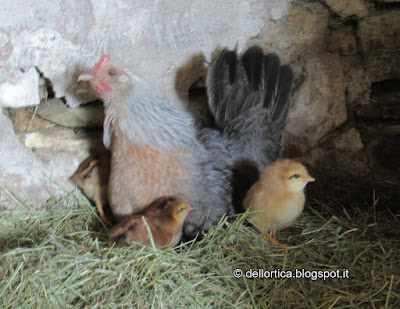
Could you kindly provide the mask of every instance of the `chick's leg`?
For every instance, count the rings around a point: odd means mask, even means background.
[[[276,235],[275,231],[274,230],[273,235],[272,237],[268,232],[264,232],[264,234],[270,243],[270,244],[275,245],[277,245],[283,248],[286,248],[287,246],[286,244],[282,244],[278,241],[277,241],[275,237]]]
[[[97,198],[94,198],[95,205],[99,214],[100,220],[106,225],[110,226],[112,225],[108,218],[106,216],[104,212],[104,204],[101,198],[99,197],[95,197]]]
[[[97,204],[96,203],[96,207],[99,213],[100,219],[104,224],[110,226],[112,225],[108,218],[105,215],[103,211],[103,209],[101,205]]]

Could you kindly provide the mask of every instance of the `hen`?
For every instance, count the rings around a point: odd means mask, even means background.
[[[184,236],[190,238],[216,224],[224,214],[233,214],[232,192],[236,200],[241,200],[246,192],[257,179],[264,166],[277,159],[280,148],[281,134],[286,122],[288,111],[288,99],[293,77],[290,67],[281,65],[278,57],[273,54],[264,55],[262,50],[256,46],[248,49],[239,60],[235,51],[224,50],[209,66],[207,80],[207,91],[210,109],[215,119],[215,129],[197,126],[192,116],[182,103],[169,101],[155,90],[149,83],[113,62],[110,56],[104,54],[91,73],[80,74],[79,80],[90,80],[99,98],[104,101],[105,113],[103,143],[112,152],[109,186],[109,202],[114,215],[120,219],[140,210],[158,197],[175,195],[181,197],[196,208],[187,215],[184,225]]]

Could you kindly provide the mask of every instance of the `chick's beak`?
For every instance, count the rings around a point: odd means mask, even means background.
[[[195,209],[195,207],[189,204],[190,207],[188,208],[189,210],[190,211]]]
[[[307,182],[314,182],[315,180],[315,178],[311,177],[310,176],[307,180]]]

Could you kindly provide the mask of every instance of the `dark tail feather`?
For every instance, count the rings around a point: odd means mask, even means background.
[[[272,122],[277,122],[286,121],[289,109],[288,101],[293,81],[293,74],[292,70],[289,66],[285,65],[280,68],[280,73],[278,85],[279,85],[276,97],[276,104],[274,104],[274,107],[269,113]]]
[[[242,64],[245,70],[248,81],[253,86],[254,90],[259,90],[262,85],[261,84],[262,72],[264,60],[264,54],[261,48],[257,46],[253,46],[247,50],[244,54],[241,59]]]
[[[276,154],[279,153],[281,134],[286,123],[289,106],[288,102],[293,76],[291,69],[287,66],[281,66],[279,58],[276,54],[265,55],[260,47],[254,46],[248,49],[238,61],[236,52],[224,50],[218,58],[211,64],[207,78],[207,88],[210,109],[214,116],[218,127],[226,138],[230,139],[232,155],[242,158],[248,158],[256,161],[257,166],[261,168],[272,161],[277,159]]]
[[[265,166],[278,158],[282,133],[286,123],[289,107],[288,100],[290,93],[293,77],[293,73],[289,66],[281,66],[279,58],[276,54],[265,55],[260,47],[255,46],[248,49],[238,62],[235,52],[224,51],[210,66],[207,81],[207,87],[210,109],[214,116],[217,126],[228,143],[229,151],[234,158],[233,175],[233,201],[236,209],[240,210],[242,200],[250,187],[258,178],[260,173]]]
[[[264,59],[264,100],[263,104],[265,108],[269,109],[275,105],[275,96],[277,92],[277,84],[279,76],[280,68],[280,62],[279,57],[275,54],[267,54]]]
[[[267,126],[267,130],[265,133],[265,152],[267,160],[266,164],[274,161],[278,158],[281,146],[281,139],[284,128],[285,127],[289,110],[289,99],[293,78],[293,72],[289,66],[285,65],[286,66],[281,66],[276,81],[276,87],[271,102],[267,107],[268,111]]]
[[[219,57],[215,61],[209,71],[207,80],[212,82],[208,82],[207,89],[208,90],[209,106],[211,107],[211,111],[215,114],[219,104],[223,101],[227,94],[227,91],[234,82],[236,78],[237,57],[236,52],[233,51],[223,50]]]

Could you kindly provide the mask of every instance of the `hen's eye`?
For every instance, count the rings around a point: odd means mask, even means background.
[[[112,76],[116,75],[116,71],[113,69],[109,69],[108,72],[109,75]]]

